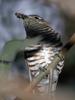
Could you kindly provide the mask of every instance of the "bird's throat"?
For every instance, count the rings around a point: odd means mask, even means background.
[[[39,44],[41,40],[41,36],[36,36],[38,37],[31,38],[27,38],[25,39],[26,43],[25,41],[25,47],[31,46]]]

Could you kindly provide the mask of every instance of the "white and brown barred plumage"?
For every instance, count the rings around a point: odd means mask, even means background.
[[[24,57],[28,67],[29,67],[29,73],[30,81],[38,75],[39,75],[40,72],[46,70],[47,66],[51,63],[52,63],[53,60],[55,55],[58,54],[62,47],[62,44],[61,39],[59,34],[54,31],[44,19],[39,16],[35,15],[26,15],[18,13],[16,13],[16,16],[19,18],[23,19],[24,26],[26,31],[27,36],[27,40],[28,39],[34,38],[33,39],[36,37],[40,37],[40,39],[36,45],[33,44],[33,46],[26,47],[24,53]],[[52,70],[52,75],[50,71],[50,75],[45,76],[42,80],[38,85],[38,87],[37,85],[39,91],[45,91],[47,90],[48,92],[49,88],[49,81],[53,80],[52,81],[52,88],[51,86],[52,91],[54,91],[56,87],[57,82],[60,71],[61,72],[63,65],[63,61],[60,61],[58,65],[53,69]],[[51,78],[53,79],[50,79]]]
[[[29,75],[30,81],[34,78],[42,71],[46,70],[46,67],[54,60],[54,56],[57,54],[59,54],[59,51],[62,50],[62,53],[66,53],[75,43],[75,34],[71,37],[69,41],[63,46],[60,38],[59,34],[54,31],[48,24],[44,19],[36,15],[26,15],[18,13],[16,13],[16,16],[19,18],[23,19],[24,24],[27,35],[27,39],[29,39],[29,41],[32,37],[34,41],[33,46],[31,45],[32,46],[27,46],[25,49],[25,50],[17,52],[17,55],[16,53],[14,61],[9,61],[1,59],[0,58],[0,63],[6,64],[10,64],[17,60],[18,57],[18,59],[24,56],[25,62],[25,66],[26,64],[29,69]],[[54,91],[56,88],[57,83],[59,74],[60,74],[63,67],[64,60],[61,60],[56,67],[51,70],[49,75],[45,76],[42,80],[38,85],[38,87],[37,85],[39,91],[43,91],[42,92],[47,90]],[[39,37],[38,38],[38,41],[37,41],[35,37]],[[36,41],[36,45],[34,45],[35,43]],[[35,38],[35,41],[34,39]]]

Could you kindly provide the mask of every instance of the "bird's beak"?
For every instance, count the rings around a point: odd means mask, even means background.
[[[15,14],[17,17],[18,18],[24,19],[29,17],[28,16],[17,12]]]

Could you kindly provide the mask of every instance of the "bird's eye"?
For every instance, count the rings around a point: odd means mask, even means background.
[[[38,16],[34,16],[35,19],[43,20],[44,19]]]
[[[39,17],[35,16],[36,19],[39,19]]]

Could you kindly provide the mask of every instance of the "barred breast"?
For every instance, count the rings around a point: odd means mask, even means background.
[[[59,48],[57,48],[47,45],[43,44],[45,45],[37,45],[25,48],[25,52],[26,50],[25,54],[25,58],[27,62],[28,68],[29,66],[30,74],[30,81],[32,81],[32,79],[36,77],[38,75],[39,75],[40,72],[46,70],[47,66],[51,63],[52,63],[53,60],[55,55],[59,53]],[[49,75],[47,75],[47,77],[46,75],[38,85],[39,92],[40,91],[44,91],[46,89],[48,92],[49,84],[49,80],[50,82]],[[58,76],[61,71],[63,67],[63,61],[60,61],[56,67],[55,68],[53,72],[53,75],[52,75],[54,84],[56,85],[58,78]],[[53,91],[54,89],[55,85],[54,87],[53,85]]]

